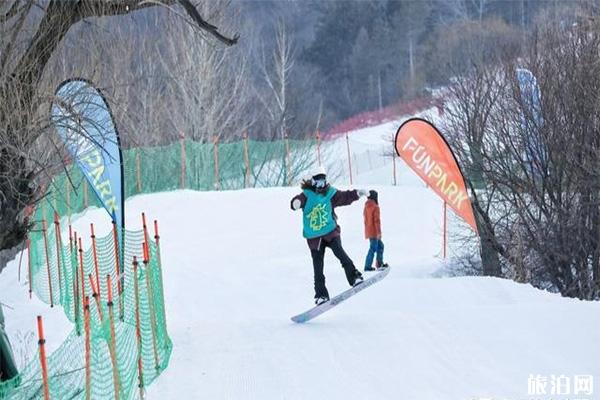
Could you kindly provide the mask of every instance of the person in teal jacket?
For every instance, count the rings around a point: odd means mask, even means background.
[[[362,275],[356,268],[353,262],[344,250],[341,241],[341,230],[337,222],[337,217],[335,213],[335,207],[348,205],[359,199],[359,197],[368,195],[366,190],[356,190],[340,191],[328,184],[325,169],[320,168],[313,174],[311,179],[302,181],[302,192],[291,199],[291,210],[303,209],[303,235],[306,239],[312,256],[314,274],[315,304],[321,304],[329,300],[329,294],[325,284],[324,267],[324,258],[325,250],[328,246],[341,263],[346,275],[349,284],[353,286],[363,281]]]

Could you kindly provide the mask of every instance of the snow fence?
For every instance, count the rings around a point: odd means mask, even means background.
[[[43,301],[52,305],[61,305],[68,319],[76,325],[63,344],[47,358],[47,368],[49,395],[50,399],[133,399],[167,367],[172,347],[167,331],[164,305],[163,286],[158,233],[153,240],[146,229],[138,231],[125,231],[124,238],[123,274],[118,274],[116,266],[121,265],[119,243],[115,238],[116,231],[102,238],[86,235],[85,241],[72,232],[68,243],[62,243],[58,219],[49,225],[44,220],[36,222],[28,241],[30,260],[27,267],[31,290]],[[0,399],[29,399],[44,398],[39,349],[37,356],[30,361],[17,377],[0,385]],[[84,243],[89,246],[84,251]]]

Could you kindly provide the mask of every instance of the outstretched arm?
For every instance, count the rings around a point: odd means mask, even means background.
[[[334,207],[350,205],[350,204],[359,199],[359,195],[357,190],[350,190],[346,191],[337,191],[332,198],[332,206]]]

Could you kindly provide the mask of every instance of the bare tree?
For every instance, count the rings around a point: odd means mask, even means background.
[[[167,7],[173,12],[182,16],[181,23],[193,25],[207,36],[227,45],[234,45],[239,37],[230,38],[220,33],[217,27],[205,21],[194,5],[188,0],[160,0],[154,1],[128,0],[112,1],[84,0],[76,2],[51,0],[45,1],[29,0],[25,1],[15,0],[0,3],[0,250],[12,248],[23,240],[29,228],[29,222],[24,211],[41,197],[39,187],[49,166],[39,160],[51,159],[47,153],[54,154],[54,159],[60,159],[60,149],[40,145],[41,141],[48,140],[49,125],[48,110],[52,91],[42,83],[43,74],[51,58],[70,30],[80,22],[100,17],[128,14],[138,10],[156,7]]]
[[[561,13],[561,24],[545,19],[528,45],[528,52],[521,58],[506,58],[492,65],[481,65],[469,75],[457,80],[453,90],[456,103],[451,113],[449,129],[455,134],[453,144],[466,168],[481,237],[483,271],[487,268],[484,250],[487,239],[497,259],[493,265],[500,265],[501,275],[560,292],[566,296],[595,300],[600,294],[600,176],[597,171],[600,166],[600,107],[595,99],[600,87],[598,52],[600,48],[600,28],[593,18],[581,18],[581,9],[571,13]],[[517,80],[516,71],[517,67],[526,67],[536,76],[541,94],[539,105],[535,107],[526,99]]]

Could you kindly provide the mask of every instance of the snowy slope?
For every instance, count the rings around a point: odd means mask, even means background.
[[[387,165],[370,171],[371,179],[361,174],[355,187],[379,190],[387,261],[393,266],[388,278],[306,325],[293,324],[288,318],[312,305],[312,266],[306,243],[301,237],[301,214],[290,210],[289,201],[299,188],[280,188],[217,192],[180,191],[133,197],[127,201],[128,227],[139,228],[141,211],[160,222],[168,327],[174,346],[170,367],[149,388],[148,399],[415,399],[532,398],[527,393],[529,375],[592,375],[600,381],[600,303],[571,300],[506,280],[489,278],[434,278],[430,275],[441,266],[441,201],[415,179],[397,187],[372,185],[389,183],[390,170]],[[27,298],[26,285],[16,283],[18,257],[0,276],[0,300],[16,308],[5,309],[8,334],[12,338],[35,329],[35,314],[43,313],[47,327],[47,346],[55,349],[71,329],[61,312]],[[362,267],[368,244],[362,236],[362,199],[352,205],[338,210],[344,246],[358,267]],[[76,230],[85,232],[93,220],[99,235],[109,231],[109,222],[104,210],[90,210],[73,223]],[[347,287],[342,269],[331,253],[327,253],[325,270],[331,295]],[[377,145],[395,125],[384,129],[372,129],[352,139]],[[15,345],[22,354],[35,342],[19,341]]]

